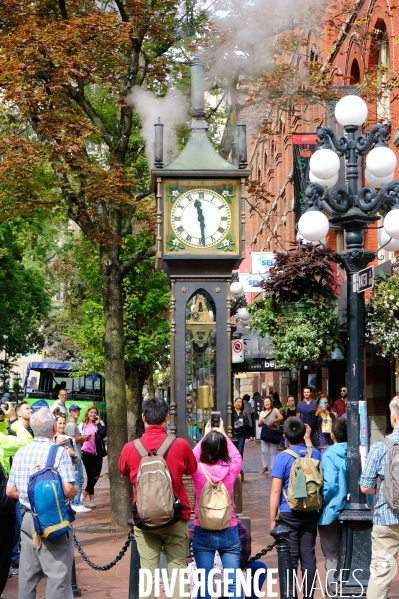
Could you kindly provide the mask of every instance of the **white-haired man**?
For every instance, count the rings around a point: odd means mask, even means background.
[[[387,465],[388,447],[384,442],[380,441],[373,444],[368,455],[362,474],[359,479],[360,489],[363,493],[376,495],[377,479],[380,478],[380,486],[373,516],[372,543],[372,555],[370,567],[370,578],[367,593],[367,599],[386,599],[389,591],[391,581],[396,572],[396,558],[399,547],[399,516],[388,505],[384,497],[384,482]],[[393,429],[393,433],[387,438],[395,443],[399,443],[399,397],[394,397],[390,403],[390,418]]]
[[[36,586],[44,574],[47,578],[47,597],[61,597],[65,599],[74,599],[71,587],[71,577],[74,549],[72,531],[52,540],[42,538],[41,548],[36,549],[32,542],[34,530],[33,520],[30,513],[30,505],[28,495],[28,484],[30,476],[38,469],[45,466],[50,448],[54,444],[53,437],[56,431],[56,420],[50,409],[42,408],[33,414],[30,422],[35,438],[31,443],[17,452],[14,459],[7,487],[7,495],[19,500],[22,506],[26,509],[21,528],[21,551],[19,575],[19,586],[18,595],[19,599],[36,599]],[[75,476],[71,461],[64,447],[60,447],[57,452],[54,466],[59,473],[65,498],[74,498],[78,491],[75,485]]]

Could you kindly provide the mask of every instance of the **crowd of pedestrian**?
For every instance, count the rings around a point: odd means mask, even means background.
[[[165,552],[169,573],[191,567],[191,590],[193,598],[197,594],[198,570],[207,578],[216,565],[237,572],[248,568],[262,586],[267,574],[266,563],[257,561],[247,565],[251,540],[249,531],[237,516],[232,498],[234,484],[241,471],[245,442],[255,439],[255,424],[261,429],[262,474],[271,475],[272,484],[269,501],[271,530],[279,523],[288,527],[292,572],[302,572],[304,599],[313,597],[316,568],[315,544],[318,533],[326,569],[325,591],[334,596],[337,592],[339,551],[341,536],[339,517],[347,500],[347,478],[348,462],[346,405],[347,391],[343,386],[340,399],[333,403],[328,395],[319,394],[314,400],[310,387],[304,387],[301,402],[289,395],[286,406],[280,407],[276,397],[263,397],[263,407],[246,396],[235,399],[233,415],[235,443],[226,434],[222,420],[215,428],[208,421],[202,438],[193,450],[186,441],[168,434],[169,409],[165,399],[146,397],[142,404],[144,435],[133,443],[125,444],[119,460],[119,471],[132,482],[135,534],[142,567],[153,574],[159,566],[161,551]],[[33,414],[27,401],[15,407],[8,401],[0,411],[0,512],[6,515],[0,528],[0,595],[10,574],[19,573],[19,599],[35,599],[37,583],[44,575],[47,579],[47,596],[72,599],[71,576],[74,546],[71,528],[74,514],[95,508],[94,487],[100,475],[105,446],[106,429],[95,405],[89,406],[79,426],[80,407],[75,403],[66,409],[67,391],[60,388],[58,399],[51,409],[42,408]],[[386,599],[390,584],[389,561],[383,565],[378,557],[385,552],[395,561],[399,545],[399,522],[394,475],[396,464],[395,444],[399,442],[399,396],[390,402],[392,435],[372,446],[359,481],[361,491],[369,495],[378,495],[374,509],[370,574],[367,599]],[[32,505],[33,478],[45,470],[47,464],[59,479],[58,497],[68,509],[62,521],[47,534],[36,525],[40,510]],[[223,593],[238,599],[243,596],[238,576],[233,576]],[[192,476],[196,504],[190,505],[182,476]],[[212,595],[206,583],[197,596],[209,599]],[[256,595],[253,583],[245,595],[253,599]],[[181,586],[176,584],[173,597],[179,598]],[[82,505],[87,496],[90,500],[89,509]],[[83,464],[85,468],[87,484],[84,489]],[[195,518],[188,527],[193,509]]]

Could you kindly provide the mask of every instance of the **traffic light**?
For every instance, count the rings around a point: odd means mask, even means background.
[[[47,360],[48,356],[48,350],[43,350],[42,353],[42,358],[43,360]]]

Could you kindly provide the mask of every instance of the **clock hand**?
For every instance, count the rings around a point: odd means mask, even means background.
[[[205,218],[203,214],[202,205],[202,203],[197,199],[194,203],[195,208],[196,206],[198,216],[197,219],[200,222],[201,236],[202,243],[205,247]]]

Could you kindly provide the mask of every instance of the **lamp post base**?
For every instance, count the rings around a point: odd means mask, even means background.
[[[371,551],[371,544],[372,512],[368,506],[364,504],[353,504],[344,509],[338,519],[342,526],[339,561],[337,567],[340,590],[341,595],[347,599],[351,599],[355,597],[365,597],[366,595],[370,573]]]

